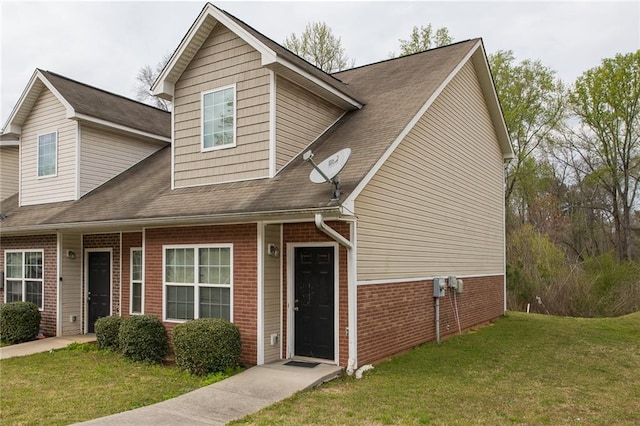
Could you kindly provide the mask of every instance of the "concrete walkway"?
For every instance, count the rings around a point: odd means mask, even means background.
[[[258,411],[263,408],[291,396],[297,392],[316,386],[339,376],[342,369],[336,365],[319,364],[312,368],[287,366],[285,360],[277,363],[253,367],[241,373],[219,382],[172,399],[148,406],[82,423],[84,425],[223,425],[230,421]]]
[[[298,392],[314,387],[339,376],[343,369],[335,365],[321,363],[311,368],[285,365],[287,360],[274,363],[253,367],[229,378],[172,399],[148,406],[82,423],[85,425],[223,425],[230,421],[258,411],[276,402],[287,398]],[[53,337],[0,348],[0,360],[63,348],[73,342],[86,343],[96,341],[95,335],[80,335],[64,337]]]
[[[42,352],[47,352],[50,350],[63,348],[74,342],[83,343],[95,342],[96,338],[95,334],[91,334],[87,335],[82,335],[59,337],[53,337],[12,345],[0,348],[0,359],[5,359],[20,356],[24,356]]]

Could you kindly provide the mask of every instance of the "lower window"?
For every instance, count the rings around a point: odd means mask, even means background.
[[[5,303],[17,301],[33,302],[41,311],[44,307],[43,302],[44,297],[43,292],[44,288],[43,277],[43,250],[6,250],[5,255]]]
[[[130,294],[131,299],[130,314],[143,314],[143,292],[144,294],[143,285],[142,272],[143,268],[142,255],[142,248],[131,248],[131,253],[130,257],[131,267],[130,275],[131,279],[131,289]]]
[[[233,276],[232,245],[198,245],[196,246],[165,246],[163,259],[164,279],[164,316],[166,320],[186,320],[198,318],[221,318],[232,322],[232,288]]]

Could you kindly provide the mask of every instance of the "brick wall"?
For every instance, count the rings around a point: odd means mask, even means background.
[[[142,233],[140,232],[122,233],[122,236],[122,295],[122,316],[130,316],[130,292],[131,288],[130,284],[131,276],[130,277],[131,269],[131,248],[142,248]]]
[[[339,356],[338,363],[342,366],[346,366],[348,362],[348,337],[345,331],[348,326],[348,285],[347,262],[347,251],[345,247],[340,246],[337,260],[339,263],[339,305],[334,309],[338,309],[339,317],[339,325],[338,329],[339,339],[338,343],[339,347]],[[283,224],[283,242],[286,248],[286,243],[335,242],[332,239],[317,229],[314,223]],[[286,265],[283,269],[283,304],[283,330],[287,330],[287,270]],[[346,238],[350,238],[350,228],[348,223],[342,222],[328,222],[326,223]],[[283,354],[286,354],[287,337],[285,332],[282,341]],[[287,255],[286,250],[282,250],[283,264],[287,265]]]
[[[433,289],[432,280],[419,282],[364,285],[358,287],[358,364],[363,365],[377,361],[409,349],[425,342],[436,340]],[[455,296],[461,328],[465,330],[503,315],[503,276],[464,278],[464,293]],[[455,314],[453,293],[448,289],[445,297],[440,299],[440,333],[442,337],[458,333],[458,322]]]
[[[43,260],[44,266],[44,308],[41,312],[41,327],[46,336],[56,336],[57,311],[57,235],[51,235],[26,236],[14,237],[3,237],[0,241],[0,270],[4,271],[5,255],[5,250],[44,249],[44,256]],[[0,303],[4,303],[4,290],[2,290],[0,296]]]
[[[120,237],[120,233],[110,233],[106,234],[89,234],[83,235],[83,250],[92,249],[112,249],[112,292],[111,296],[112,304],[112,315],[119,315],[121,306],[120,297]],[[83,283],[82,294],[86,294],[85,289],[85,276],[82,277]],[[85,310],[87,304],[83,304]],[[83,259],[85,259],[84,252]]]
[[[235,225],[146,229],[145,237],[145,314],[152,315],[162,319],[162,299],[163,285],[162,246],[180,244],[216,244],[233,243],[233,322],[240,328],[242,344],[242,361],[246,364],[257,364],[257,228],[256,224]],[[165,326],[170,333],[175,323],[164,322]]]

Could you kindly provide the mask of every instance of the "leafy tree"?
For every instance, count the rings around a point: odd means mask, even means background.
[[[431,22],[426,27],[422,26],[418,27],[414,26],[408,39],[400,39],[400,56],[404,56],[424,51],[433,48],[444,46],[453,43],[453,38],[449,33],[447,27],[440,27],[434,31]],[[390,53],[391,58],[396,57],[395,52]]]
[[[596,182],[606,193],[615,232],[616,253],[619,260],[631,260],[634,252],[633,210],[637,205],[640,180],[640,49],[634,53],[618,54],[613,58],[604,59],[600,65],[587,71],[577,79],[569,98],[573,113],[580,122],[579,128],[567,139],[572,150],[579,158],[582,170],[578,169],[581,174]]]
[[[518,212],[519,221],[523,223],[527,221],[527,209],[536,196],[537,166],[539,162],[535,155],[542,155],[541,148],[545,142],[549,141],[562,122],[565,115],[565,90],[561,81],[555,77],[555,72],[538,61],[524,60],[517,63],[512,51],[500,51],[489,56],[489,60],[496,88],[500,101],[506,125],[514,148],[515,158],[507,165],[505,199],[507,206]]]
[[[334,36],[330,27],[324,22],[314,22],[307,24],[305,31],[299,36],[294,33],[285,39],[283,45],[294,53],[316,66],[327,73],[338,72],[354,65],[354,61],[349,59],[344,50],[341,43],[341,38]]]
[[[136,79],[136,83],[135,87],[136,91],[136,99],[142,102],[166,111],[171,110],[171,102],[153,95],[150,89],[153,84],[168,62],[171,56],[170,54],[166,54],[163,58],[153,69],[150,65],[146,65],[139,69]]]

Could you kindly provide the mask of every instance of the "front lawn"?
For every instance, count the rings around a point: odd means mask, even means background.
[[[299,425],[304,424],[436,424],[457,425],[549,424],[625,425],[640,424],[640,313],[619,318],[601,319],[579,319],[517,313],[511,313],[491,326],[444,341],[441,345],[427,344],[379,365],[361,380],[345,378],[297,395],[238,422],[264,425],[281,424]]]
[[[0,360],[0,424],[41,425],[67,424],[88,420],[155,403],[177,396],[226,377],[222,375],[199,378],[172,367],[131,362],[112,352],[99,350],[92,344],[73,344],[65,349],[22,357]]]

